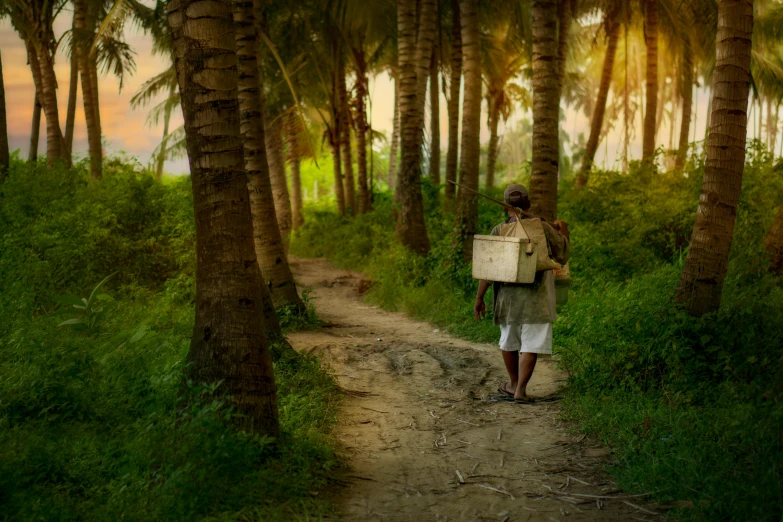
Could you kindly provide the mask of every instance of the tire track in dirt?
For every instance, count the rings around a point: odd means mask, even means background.
[[[558,403],[530,405],[490,402],[490,397],[505,374],[497,347],[459,340],[426,323],[368,305],[358,295],[362,275],[332,268],[324,259],[293,259],[291,264],[300,287],[312,287],[315,307],[327,326],[323,330],[295,333],[289,338],[296,350],[317,353],[335,372],[342,387],[349,391],[341,411],[338,434],[349,470],[341,479],[344,486],[334,493],[342,520],[398,520],[583,521],[656,520],[658,509],[639,498],[620,493],[599,467],[609,452],[570,432],[568,425],[558,420]],[[555,393],[564,379],[550,360],[540,359],[529,389],[532,396]]]

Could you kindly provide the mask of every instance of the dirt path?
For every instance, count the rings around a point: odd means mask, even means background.
[[[338,431],[350,468],[337,500],[343,520],[476,520],[507,521],[656,520],[639,498],[595,498],[623,496],[597,467],[608,452],[569,432],[567,426],[558,420],[559,404],[521,405],[488,401],[505,373],[496,347],[458,340],[428,324],[370,306],[360,299],[361,275],[335,269],[322,259],[292,261],[300,286],[312,288],[318,314],[328,324],[324,330],[293,334],[290,340],[296,349],[318,353],[335,371],[343,388],[359,392],[346,398]],[[562,378],[549,360],[540,360],[529,389],[532,396],[556,392]]]

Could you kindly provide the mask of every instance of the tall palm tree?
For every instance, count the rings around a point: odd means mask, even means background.
[[[304,224],[303,207],[303,200],[300,168],[302,155],[300,134],[308,131],[302,128],[301,121],[294,111],[290,111],[286,123],[286,129],[288,148],[288,161],[290,166],[291,176],[291,183],[292,227],[295,231]]]
[[[95,91],[96,82],[92,78],[93,74],[92,70],[93,66],[90,54],[94,33],[87,25],[87,5],[86,0],[73,0],[74,8],[74,43],[73,48],[82,79],[82,90],[85,119],[87,130],[91,178],[98,178],[102,177],[102,155],[101,128],[99,116],[98,97]]]
[[[399,209],[396,230],[396,235],[404,245],[414,252],[424,255],[428,252],[430,246],[424,221],[423,203],[420,185],[421,173],[421,153],[423,116],[420,111],[423,104],[419,94],[420,89],[419,80],[426,82],[427,75],[422,79],[418,75],[422,69],[426,72],[427,67],[422,65],[423,50],[428,50],[427,60],[431,52],[432,34],[427,30],[420,32],[419,47],[417,43],[416,0],[399,0],[397,4],[398,47],[400,94],[400,118],[402,133],[402,159],[397,185],[399,189]],[[423,0],[419,16],[422,26],[428,25],[433,18],[434,0]]]
[[[0,52],[0,183],[7,177],[10,160],[8,137],[8,132],[6,114],[6,107],[3,70],[2,65],[2,56]]]
[[[656,116],[658,99],[658,0],[645,0],[645,23],[646,61],[646,104],[643,131],[643,144],[642,161],[651,161],[655,151]]]
[[[552,221],[557,215],[557,202],[559,147],[559,80],[557,64],[558,57],[557,18],[557,9],[556,0],[533,0],[532,7],[533,55],[532,67],[533,73],[533,110],[534,124],[532,170],[530,192],[531,212]]]
[[[491,29],[482,53],[484,59],[482,67],[487,88],[486,93],[488,112],[488,123],[490,134],[487,157],[487,165],[485,183],[488,187],[494,186],[494,178],[499,146],[498,125],[501,119],[507,121],[517,103],[526,109],[531,104],[528,91],[512,80],[518,77],[529,64],[526,54],[518,52],[517,43],[523,35],[517,34],[516,27],[507,19],[501,19]]]
[[[439,98],[440,94],[439,85],[439,46],[436,44],[433,48],[429,82],[430,86],[430,151],[429,174],[433,184],[440,185],[440,126],[439,113],[440,109]]]
[[[387,179],[388,187],[393,191],[396,185],[398,146],[400,141],[400,126],[399,103],[399,81],[397,69],[393,67],[390,73],[393,79],[394,85],[394,98],[393,121],[393,127],[390,145],[390,152]]]
[[[17,32],[24,41],[36,91],[46,118],[47,150],[47,162],[51,165],[62,159],[67,161],[63,136],[61,131],[56,89],[57,83],[54,68],[54,61],[56,49],[56,43],[53,30],[54,14],[54,2],[45,2],[41,0],[21,0],[10,4],[7,8],[12,24]]]
[[[244,163],[237,92],[238,81],[231,2],[219,0],[205,4],[192,0],[173,0],[168,3],[169,21],[181,95],[192,181],[197,245],[195,324],[188,357],[190,376],[194,381],[220,385],[219,389],[240,415],[234,419],[245,430],[275,436],[279,433],[277,398],[272,362],[265,334],[261,272],[256,261],[253,239],[253,226]]]
[[[618,40],[621,26],[616,18],[617,10],[606,11],[603,23],[607,39],[607,45],[598,93],[590,123],[590,133],[586,146],[580,170],[577,176],[576,187],[583,187],[586,183],[596,154],[603,125],[607,99],[611,83]]]
[[[460,9],[459,0],[450,0],[452,19],[451,48],[449,91],[449,97],[447,102],[448,114],[448,139],[446,163],[446,178],[445,195],[447,201],[453,199],[455,192],[455,187],[449,182],[457,182],[457,176],[459,137],[459,122],[460,94],[462,71],[462,53]]]
[[[262,95],[262,105],[266,151],[275,212],[280,235],[283,240],[285,252],[287,252],[292,223],[291,203],[287,183],[287,177],[285,165],[285,158],[282,139],[283,122],[284,116],[274,116],[270,114],[266,95]]]
[[[462,126],[462,142],[460,158],[460,182],[464,187],[476,191],[478,187],[480,156],[480,129],[482,90],[481,67],[481,49],[478,0],[460,0],[460,10],[462,57],[462,64],[465,85]],[[459,190],[458,198],[456,230],[463,256],[466,261],[472,258],[472,245],[476,227],[478,204],[475,194],[466,190]]]
[[[33,114],[32,119],[30,145],[28,155],[28,163],[36,163],[38,156],[38,151],[40,136],[40,126],[42,107],[39,94],[36,90],[34,97]]]
[[[750,88],[752,39],[754,17],[753,0],[720,0],[718,7],[718,23],[712,104],[711,127],[706,150],[706,161],[701,194],[687,258],[679,281],[676,299],[692,314],[699,316],[718,309],[727,268],[745,160],[748,96]]]
[[[352,117],[349,107],[349,103],[346,82],[346,77],[347,71],[345,65],[345,58],[341,52],[337,74],[338,100],[341,117],[340,122],[340,147],[342,156],[344,185],[344,190],[346,205],[346,211],[350,214],[356,214],[356,200],[355,183],[353,169],[353,158],[351,140]]]
[[[78,86],[79,72],[77,55],[71,48],[69,86],[64,136],[65,146],[68,154],[72,156],[73,134],[74,133]],[[75,32],[75,28],[72,23],[71,38],[73,44],[73,35]]]
[[[682,79],[680,82],[680,87],[682,103],[682,114],[677,155],[675,159],[675,169],[681,169],[684,167],[688,149],[688,139],[691,120],[693,96],[694,68],[692,46],[690,41],[686,38],[684,45],[681,68],[682,72]]]

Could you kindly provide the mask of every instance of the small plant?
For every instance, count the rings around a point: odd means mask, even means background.
[[[58,327],[68,326],[74,329],[94,329],[97,323],[105,312],[105,303],[113,301],[113,298],[107,294],[100,294],[98,293],[108,280],[116,274],[116,271],[105,278],[95,286],[88,298],[79,298],[68,293],[55,299],[65,307],[55,313],[61,315],[68,315],[72,316],[59,324]]]

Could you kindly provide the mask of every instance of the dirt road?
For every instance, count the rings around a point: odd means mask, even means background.
[[[334,269],[325,260],[293,260],[292,266],[301,287],[312,287],[318,314],[328,324],[324,330],[296,333],[290,340],[296,349],[317,353],[334,369],[343,388],[357,392],[346,396],[338,432],[350,470],[337,497],[342,520],[422,520],[557,521],[656,520],[655,508],[643,503],[643,499],[618,492],[599,468],[608,451],[569,431],[569,426],[558,420],[558,403],[527,405],[489,401],[505,374],[497,347],[461,341],[426,323],[367,305],[359,297],[362,275]],[[550,360],[540,360],[528,392],[540,396],[556,392],[563,381]]]

